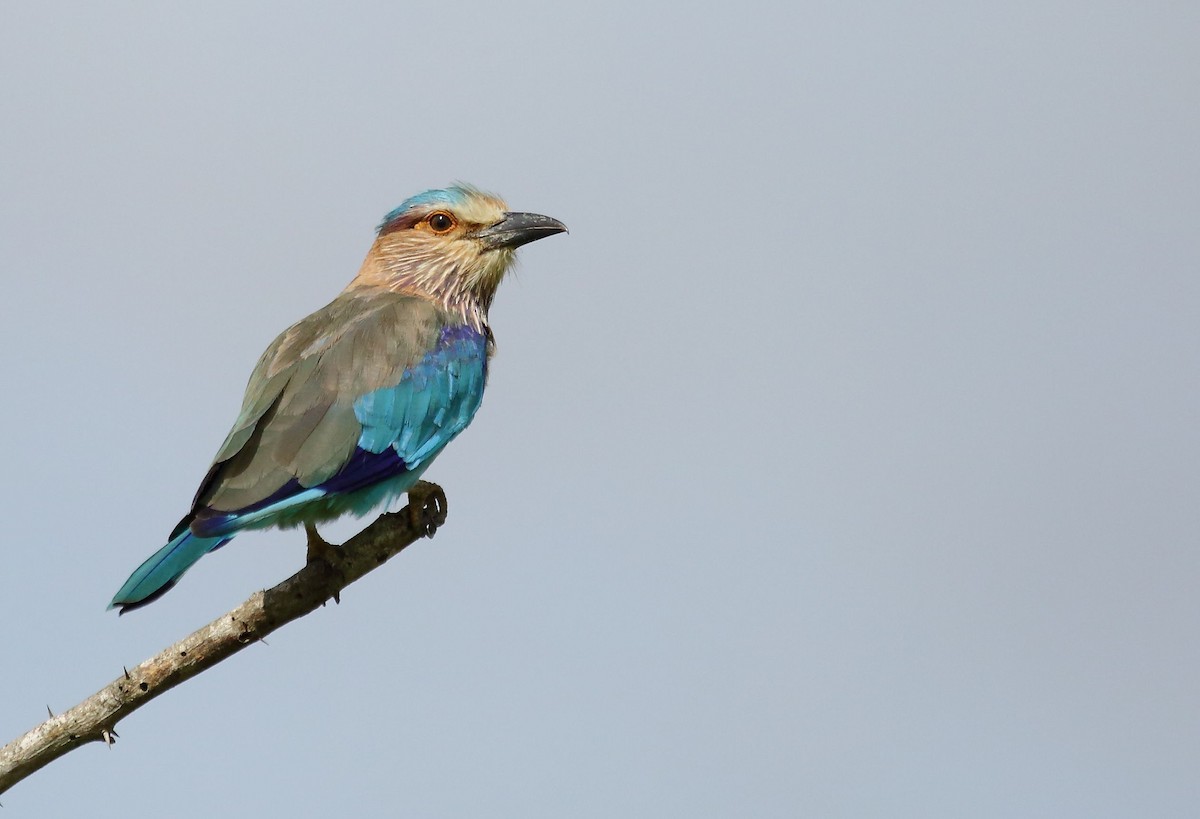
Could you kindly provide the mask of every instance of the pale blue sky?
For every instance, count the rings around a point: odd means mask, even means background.
[[[122,816],[151,809],[174,816],[663,817],[1152,817],[1200,813],[1200,595],[1200,66],[1196,4],[1115,2],[662,4],[12,4],[0,28],[0,230],[6,570],[0,576],[9,624],[0,638],[0,744],[80,700],[131,666],[300,566],[300,534],[248,534],[200,564],[160,603],[120,619],[103,609],[114,590],[175,525],[232,421],[253,362],[279,330],[330,300],[358,268],[379,218],[411,193],[463,179],[568,223],[572,234],[529,246],[492,312],[499,350],[481,414],[428,473],[450,495],[448,526],[318,611],[122,722],[116,748],[81,748],[3,795],[13,816]]]

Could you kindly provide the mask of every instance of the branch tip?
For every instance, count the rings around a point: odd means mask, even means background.
[[[338,603],[343,588],[376,568],[428,533],[430,513],[414,514],[413,506],[428,507],[410,494],[410,505],[398,513],[386,513],[342,545],[336,577],[303,569],[272,588],[252,594],[244,603],[137,666],[138,676],[137,693],[127,692],[126,685],[135,680],[125,665],[122,676],[57,717],[47,704],[50,719],[0,749],[0,793],[75,748],[99,738],[110,749],[118,737],[114,727],[120,720],[154,698],[211,667],[254,642],[267,643],[263,638],[284,624],[314,611],[332,597]],[[446,518],[444,498],[432,516],[438,525]]]

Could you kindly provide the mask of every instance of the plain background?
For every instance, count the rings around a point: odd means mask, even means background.
[[[450,523],[322,609],[121,722],[118,745],[77,750],[3,795],[7,816],[832,817],[1162,817],[1200,814],[1200,554],[1200,69],[1197,3],[1039,2],[670,3],[6,3],[0,28],[0,220],[4,543],[0,742],[79,701],[133,665],[298,568],[304,556],[300,533],[249,534],[203,561],[161,602],[121,619],[103,609],[114,590],[176,523],[234,417],[253,362],[279,330],[330,300],[357,269],[379,217],[412,193],[463,179],[566,222],[573,232],[525,248],[491,315],[500,346],[481,415],[429,472],[450,495]],[[329,530],[339,540],[363,524],[349,520]]]

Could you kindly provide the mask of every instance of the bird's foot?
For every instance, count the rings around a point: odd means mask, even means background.
[[[435,483],[419,480],[408,491],[409,504],[407,508],[411,524],[426,537],[433,537],[437,530],[447,520],[447,498],[441,487]]]
[[[305,528],[307,536],[307,564],[323,563],[334,573],[342,575],[341,566],[342,557],[340,549],[320,536],[314,524],[305,522]],[[335,603],[340,603],[340,592],[334,590],[332,597]]]

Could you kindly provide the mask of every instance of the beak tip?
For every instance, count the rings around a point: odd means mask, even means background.
[[[533,213],[510,212],[505,214],[503,219],[477,234],[477,237],[483,240],[492,248],[509,248],[514,249],[523,245],[555,234],[569,232],[565,224],[555,218]]]

